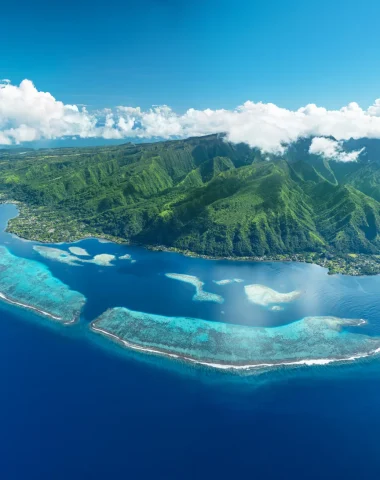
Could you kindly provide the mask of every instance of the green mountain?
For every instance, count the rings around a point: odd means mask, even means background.
[[[26,237],[44,240],[63,240],[88,233],[104,234],[147,245],[163,245],[214,256],[256,256],[302,252],[334,251],[356,253],[380,253],[380,165],[377,161],[377,149],[372,144],[371,157],[363,155],[359,161],[347,163],[331,161],[307,153],[310,139],[304,139],[291,146],[284,156],[267,155],[244,144],[231,144],[221,135],[145,144],[128,144],[110,147],[0,151],[0,194],[5,198],[17,200],[29,207],[28,215],[13,223],[12,230]]]

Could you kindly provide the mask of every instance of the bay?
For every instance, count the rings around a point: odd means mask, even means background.
[[[167,316],[183,316],[242,325],[267,327],[285,325],[307,316],[329,316],[366,319],[368,323],[360,328],[363,335],[380,335],[380,277],[329,276],[324,268],[312,265],[291,263],[258,263],[203,260],[166,252],[154,252],[137,247],[124,246],[87,239],[72,245],[53,245],[66,251],[73,246],[85,249],[91,258],[101,254],[115,255],[114,267],[81,262],[75,266],[43,258],[33,247],[37,244],[19,239],[3,231],[8,220],[18,213],[14,205],[2,205],[0,209],[0,243],[14,255],[44,263],[55,277],[87,297],[80,323],[66,327],[9,304],[0,303],[0,377],[2,392],[0,399],[0,469],[3,479],[162,478],[184,479],[197,478],[370,478],[380,471],[377,429],[380,425],[380,361],[375,357],[351,363],[297,368],[280,368],[253,375],[243,376],[185,364],[174,360],[128,351],[90,331],[88,324],[109,308],[122,306],[137,311]],[[249,302],[243,287],[253,283],[262,284],[280,292],[302,290],[302,295],[278,312]],[[166,273],[193,275],[202,280],[207,291],[224,297],[224,303],[193,301],[194,286],[166,277]],[[242,283],[218,285],[213,281],[240,278]],[[127,254],[131,259],[118,258]]]

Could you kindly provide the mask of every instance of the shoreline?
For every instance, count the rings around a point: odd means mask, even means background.
[[[337,363],[353,362],[360,359],[374,356],[380,353],[380,347],[369,351],[355,353],[346,357],[293,359],[285,359],[281,361],[256,361],[245,363],[242,362],[234,363],[230,361],[215,360],[202,360],[186,354],[170,352],[164,348],[149,347],[130,342],[96,325],[96,320],[89,324],[89,329],[95,333],[99,334],[124,348],[144,353],[166,357],[181,361],[190,364],[194,364],[210,368],[232,372],[247,371],[256,371],[286,367],[309,366],[322,366]],[[63,325],[67,325],[75,323],[79,319],[79,314],[74,316],[70,321],[63,321],[63,317],[50,313],[32,305],[15,300],[0,292],[0,299],[10,304],[34,311],[38,314],[54,320]],[[163,247],[142,246],[147,249],[180,253],[184,255],[208,259],[223,260],[260,261],[258,259],[248,257],[232,258],[215,258],[194,254],[190,252],[180,252],[176,249]],[[110,241],[121,244],[126,242],[119,242],[102,237],[91,236],[83,237],[106,241]],[[284,259],[270,259],[266,258],[261,261],[287,261]],[[366,320],[360,319],[358,325],[366,324]],[[8,201],[7,203],[19,206],[18,202],[14,202]],[[84,240],[81,237],[77,242]],[[291,259],[288,261],[296,261]]]
[[[4,294],[0,292],[0,299],[7,303],[14,305],[19,306],[26,309],[31,310],[43,316],[46,316],[64,325],[68,325],[74,323],[77,319],[75,316],[71,321],[62,322],[63,318],[61,317],[45,311],[29,304],[17,301],[8,297]]]
[[[251,371],[270,368],[273,369],[282,367],[311,366],[324,366],[332,363],[351,362],[380,354],[380,347],[368,352],[359,353],[346,357],[297,360],[285,360],[281,362],[263,363],[241,364],[215,363],[216,362],[198,360],[190,356],[175,353],[171,353],[161,349],[152,347],[144,347],[127,341],[108,331],[96,326],[96,320],[90,323],[90,330],[101,335],[106,338],[110,338],[113,342],[118,344],[125,348],[149,354],[163,356],[168,358],[172,358],[189,363],[195,364],[219,370],[223,370],[231,372],[240,371]]]
[[[306,263],[327,269],[329,275],[337,274],[351,276],[371,276],[380,274],[380,254],[354,253],[346,253],[337,256],[334,252],[302,252],[286,254],[278,254],[258,256],[216,256],[197,253],[186,249],[181,249],[164,245],[152,245],[133,242],[127,239],[110,235],[92,232],[74,234],[74,236],[64,240],[58,236],[55,240],[39,239],[37,235],[28,235],[29,231],[23,234],[14,229],[10,225],[13,219],[18,217],[23,214],[23,210],[33,209],[21,201],[0,198],[0,204],[13,204],[18,208],[19,212],[17,216],[9,219],[5,228],[6,232],[16,236],[21,240],[40,243],[48,245],[51,244],[59,245],[60,244],[77,243],[84,240],[93,239],[106,243],[110,242],[120,245],[143,248],[147,250],[175,253],[192,258],[198,258],[206,260],[221,261],[254,262],[254,263],[277,262],[285,263],[287,262]]]

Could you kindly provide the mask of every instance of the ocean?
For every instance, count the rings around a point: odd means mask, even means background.
[[[327,276],[327,270],[314,265],[291,263],[258,263],[203,260],[166,252],[153,252],[138,247],[122,246],[90,239],[70,245],[53,246],[65,250],[72,246],[84,248],[91,255],[108,254],[117,256],[113,267],[87,263],[76,266],[43,257],[33,248],[36,244],[1,232],[0,241],[13,255],[43,263],[54,276],[87,298],[80,323],[65,327],[18,307],[0,301],[0,383],[0,479],[101,479],[108,478],[148,479],[221,479],[238,478],[277,479],[355,479],[377,478],[380,474],[380,449],[377,432],[380,427],[380,360],[375,356],[351,362],[293,368],[283,367],[242,375],[184,363],[173,359],[127,350],[89,330],[89,323],[109,308],[118,307],[165,316],[182,316],[246,326],[277,327],[310,316],[334,316],[344,318],[364,318],[368,323],[360,328],[361,334],[375,337],[380,334],[380,277]],[[243,285],[259,283],[281,292],[300,290],[302,295],[279,312],[249,303]],[[200,278],[209,292],[223,296],[224,303],[193,301],[194,286],[166,277],[166,273],[188,274]],[[0,230],[18,212],[12,204],[0,206]],[[220,286],[213,282],[237,277],[245,282]],[[120,260],[126,253],[132,258]]]

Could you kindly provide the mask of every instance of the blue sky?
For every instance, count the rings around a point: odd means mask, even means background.
[[[380,1],[333,0],[307,1],[287,0],[277,1],[173,0],[105,1],[70,0],[53,2],[44,0],[28,1],[21,0],[16,3],[6,2],[2,5],[1,42],[3,46],[0,65],[1,78],[10,78],[16,84],[25,78],[31,79],[39,90],[47,91],[65,103],[87,104],[94,108],[130,105],[146,108],[154,104],[167,104],[179,112],[189,108],[232,108],[247,100],[269,102],[292,109],[312,102],[334,109],[354,100],[366,107],[380,96],[380,57],[377,52],[380,42]]]
[[[6,2],[1,6],[0,109],[0,145],[25,144],[54,145],[62,141],[81,144],[172,138],[225,132],[231,142],[244,142],[268,152],[282,152],[284,146],[304,136],[333,137],[338,141],[361,137],[380,138],[380,79],[379,30],[380,2],[372,0],[315,0],[249,1],[204,0],[74,1],[20,0],[16,3]],[[317,140],[313,151],[350,161],[342,154],[342,144]]]

